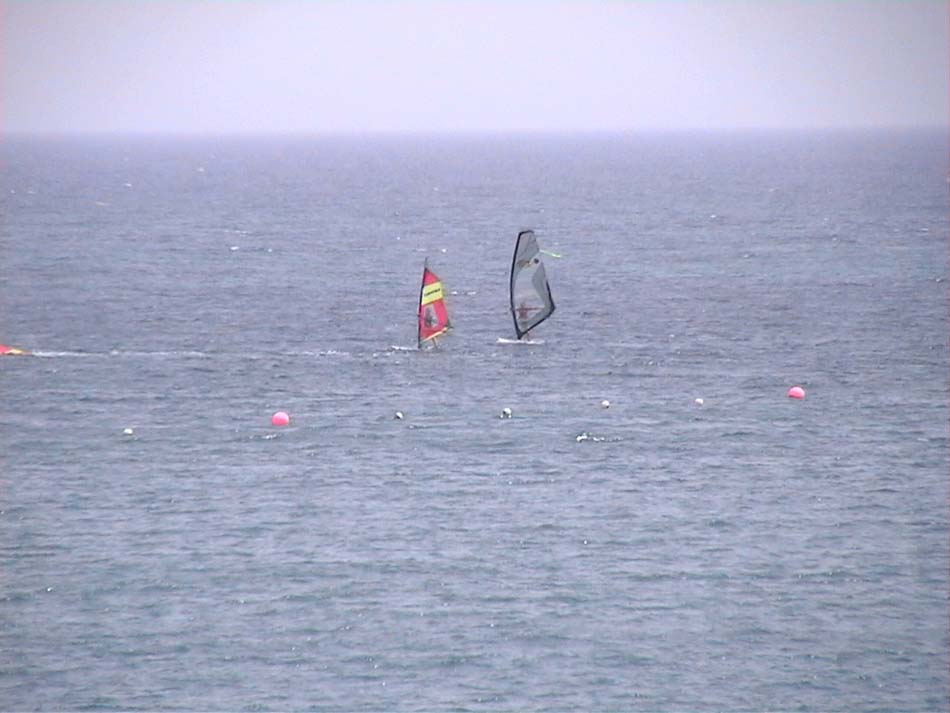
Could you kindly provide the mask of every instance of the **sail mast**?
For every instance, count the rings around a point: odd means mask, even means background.
[[[511,315],[514,323],[514,327],[517,339],[521,339],[522,335],[519,327],[515,303],[515,289],[516,269],[520,244],[523,232],[520,232],[516,241],[515,249],[513,254],[510,272],[509,287],[509,298]]]
[[[417,317],[417,349],[420,349],[422,344],[422,335],[423,321],[422,316],[423,302],[423,298],[425,287],[425,279],[428,268],[428,258],[426,257],[424,261],[424,266],[420,288]]]

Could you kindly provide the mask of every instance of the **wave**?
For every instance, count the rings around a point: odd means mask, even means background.
[[[196,350],[133,350],[114,349],[107,351],[40,350],[31,351],[32,356],[44,358],[108,358],[112,357],[127,358],[200,359],[227,358],[239,357],[247,359],[262,359],[278,357],[343,357],[352,356],[351,352],[333,349],[321,350],[300,350],[265,352],[210,351]]]
[[[545,343],[543,339],[527,339],[523,340],[500,337],[495,342],[500,345],[524,345],[531,346],[542,345]]]
[[[35,357],[47,358],[62,357],[78,357],[95,356],[95,354],[90,354],[82,352],[51,351],[50,351],[32,351],[31,355]]]

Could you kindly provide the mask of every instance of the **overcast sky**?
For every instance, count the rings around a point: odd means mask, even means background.
[[[947,125],[948,116],[948,9],[945,0],[725,1],[453,2],[234,0],[0,0],[2,129],[9,131],[321,132],[326,131],[611,130],[704,128]]]

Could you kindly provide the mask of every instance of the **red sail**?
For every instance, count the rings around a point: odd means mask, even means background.
[[[423,341],[429,340],[444,333],[450,328],[450,324],[441,281],[435,273],[426,266],[424,269],[420,297],[418,320],[418,342],[421,347]]]
[[[0,356],[7,355],[28,355],[31,353],[26,350],[22,350],[15,347],[11,347],[6,345],[0,345]]]

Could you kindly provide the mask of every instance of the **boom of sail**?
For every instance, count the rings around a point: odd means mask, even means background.
[[[545,320],[555,311],[555,305],[547,279],[541,253],[533,230],[519,232],[515,247],[510,276],[510,305],[517,339],[523,339],[526,334]]]
[[[421,348],[424,342],[433,340],[448,331],[451,327],[441,281],[435,273],[429,269],[426,261],[424,267],[420,292],[418,316],[418,347]]]

